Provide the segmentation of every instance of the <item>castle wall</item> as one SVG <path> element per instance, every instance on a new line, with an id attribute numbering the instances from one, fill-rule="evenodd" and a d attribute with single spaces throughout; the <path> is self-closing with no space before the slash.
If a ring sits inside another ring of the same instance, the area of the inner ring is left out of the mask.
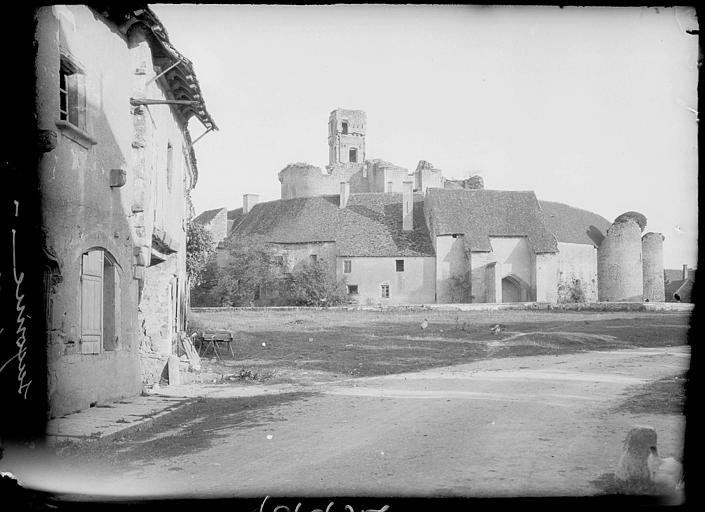
<path id="1" fill-rule="evenodd" d="M 325 173 L 318 167 L 312 165 L 292 164 L 283 169 L 279 174 L 279 179 L 281 183 L 281 199 L 288 199 L 300 197 L 312 197 L 324 195 L 338 195 L 340 191 L 340 181 L 351 182 L 351 193 L 365 192 L 366 184 L 362 176 L 362 170 L 363 164 L 356 164 L 337 165 L 329 167 L 330 173 Z"/>
<path id="2" fill-rule="evenodd" d="M 339 279 L 345 277 L 348 285 L 358 285 L 358 295 L 351 297 L 360 305 L 387 305 L 435 303 L 435 285 L 436 265 L 434 257 L 338 257 L 337 262 L 337 275 Z M 404 272 L 396 272 L 396 260 L 404 260 Z M 382 284 L 389 285 L 389 298 L 382 298 Z M 350 261 L 351 272 L 344 273 L 344 261 Z"/>
<path id="3" fill-rule="evenodd" d="M 401 193 L 403 189 L 403 183 L 412 179 L 407 169 L 395 166 L 374 162 L 368 171 L 371 182 L 370 187 L 372 192 L 392 192 Z"/>
<path id="4" fill-rule="evenodd" d="M 663 260 L 663 246 L 664 238 L 661 233 L 655 233 L 651 232 L 646 234 L 642 238 L 643 272 L 643 300 L 651 302 L 665 302 L 665 290 Z"/>
<path id="5" fill-rule="evenodd" d="M 608 229 L 607 233 L 598 250 L 598 299 L 602 301 L 623 302 L 641 302 L 643 298 L 643 282 L 641 228 L 634 220 L 629 219 L 622 222 L 615 223 Z"/>
<path id="6" fill-rule="evenodd" d="M 364 111 L 356 110 L 337 109 L 331 112 L 329 119 L 329 135 L 328 139 L 329 147 L 329 164 L 332 165 L 339 163 L 350 163 L 350 149 L 356 147 L 357 151 L 356 163 L 364 162 L 366 158 L 365 136 L 366 130 L 366 115 Z M 347 126 L 347 133 L 344 133 L 344 122 Z"/>
<path id="7" fill-rule="evenodd" d="M 559 252 L 557 259 L 558 271 L 558 302 L 565 302 L 570 296 L 570 288 L 576 285 L 577 279 L 587 302 L 594 302 L 598 301 L 597 270 L 597 250 L 593 245 L 559 242 L 558 246 Z"/>
<path id="8" fill-rule="evenodd" d="M 422 168 L 416 170 L 414 174 L 415 190 L 424 193 L 429 188 L 443 188 L 444 186 L 442 171 L 439 169 L 434 169 Z"/>

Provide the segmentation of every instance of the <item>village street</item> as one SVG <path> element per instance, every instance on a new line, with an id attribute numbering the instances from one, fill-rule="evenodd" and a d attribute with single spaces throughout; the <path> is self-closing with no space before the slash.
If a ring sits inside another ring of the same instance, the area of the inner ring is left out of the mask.
<path id="1" fill-rule="evenodd" d="M 177 494 L 212 494 L 232 496 L 381 495 L 591 495 L 601 492 L 600 481 L 614 471 L 627 430 L 635 424 L 651 425 L 657 430 L 660 453 L 682 457 L 683 416 L 666 414 L 632 414 L 617 406 L 647 382 L 684 373 L 689 363 L 689 347 L 685 346 L 496 359 L 405 374 L 353 379 L 303 387 L 280 388 L 260 396 L 242 396 L 264 391 L 267 386 L 217 385 L 195 410 L 176 414 L 161 426 L 111 445 L 102 451 L 37 462 L 21 471 L 25 484 L 46 488 L 58 485 L 65 491 L 126 495 Z"/>

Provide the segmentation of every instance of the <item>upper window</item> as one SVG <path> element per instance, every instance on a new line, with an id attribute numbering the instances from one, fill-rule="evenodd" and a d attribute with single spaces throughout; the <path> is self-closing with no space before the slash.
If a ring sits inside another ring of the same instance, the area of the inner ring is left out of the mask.
<path id="1" fill-rule="evenodd" d="M 60 97 L 60 106 L 59 119 L 68 123 L 82 130 L 86 131 L 86 91 L 85 76 L 80 70 L 76 64 L 71 61 L 68 57 L 62 55 L 60 61 L 60 81 L 59 85 Z"/>
<path id="2" fill-rule="evenodd" d="M 396 271 L 399 272 L 404 272 L 404 260 L 396 260 Z"/>
<path id="3" fill-rule="evenodd" d="M 166 171 L 167 187 L 169 191 L 171 191 L 173 179 L 173 149 L 171 143 L 167 143 L 167 152 L 166 159 L 167 157 L 166 167 Z"/>
<path id="4" fill-rule="evenodd" d="M 348 134 L 348 123 L 347 121 L 343 121 L 342 124 L 342 134 Z"/>
<path id="5" fill-rule="evenodd" d="M 350 148 L 349 153 L 349 162 L 353 163 L 357 163 L 357 148 Z"/>
<path id="6" fill-rule="evenodd" d="M 351 260 L 344 260 L 344 273 L 351 273 Z"/>

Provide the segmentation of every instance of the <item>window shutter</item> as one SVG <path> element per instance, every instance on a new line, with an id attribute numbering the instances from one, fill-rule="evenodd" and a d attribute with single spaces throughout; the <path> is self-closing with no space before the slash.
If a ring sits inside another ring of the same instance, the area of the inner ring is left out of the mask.
<path id="1" fill-rule="evenodd" d="M 121 332 L 121 294 L 119 273 L 116 267 L 113 273 L 114 275 L 114 330 L 115 342 L 113 346 L 116 347 L 119 345 Z"/>
<path id="2" fill-rule="evenodd" d="M 102 337 L 103 273 L 103 255 L 102 251 L 97 250 L 84 253 L 82 263 L 81 290 L 81 352 L 85 354 L 100 353 Z"/>
<path id="3" fill-rule="evenodd" d="M 85 75 L 75 73 L 66 77 L 68 97 L 68 110 L 69 122 L 81 129 L 86 129 L 86 90 Z"/>

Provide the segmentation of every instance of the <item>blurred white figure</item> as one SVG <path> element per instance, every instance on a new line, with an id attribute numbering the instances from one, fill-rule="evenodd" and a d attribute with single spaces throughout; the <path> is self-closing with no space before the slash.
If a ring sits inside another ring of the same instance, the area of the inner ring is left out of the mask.
<path id="1" fill-rule="evenodd" d="M 658 454 L 656 446 L 651 446 L 650 453 L 647 462 L 652 482 L 661 490 L 672 493 L 683 489 L 683 469 L 682 464 L 673 457 L 661 458 Z"/>
<path id="2" fill-rule="evenodd" d="M 425 319 L 421 322 L 420 326 L 422 330 L 426 329 L 428 327 L 428 323 L 427 319 Z"/>

